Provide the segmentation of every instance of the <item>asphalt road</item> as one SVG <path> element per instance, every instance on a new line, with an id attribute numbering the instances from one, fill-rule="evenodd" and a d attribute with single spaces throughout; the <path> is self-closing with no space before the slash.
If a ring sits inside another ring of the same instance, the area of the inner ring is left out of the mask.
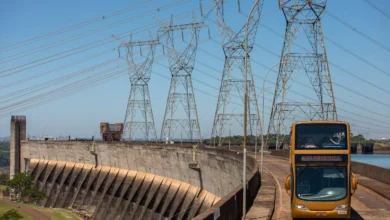
<path id="1" fill-rule="evenodd" d="M 390 201 L 385 198 L 366 188 L 360 185 L 352 197 L 352 212 L 351 219 L 365 219 L 386 220 L 390 220 Z M 284 188 L 284 184 L 285 178 L 289 172 L 290 166 L 288 163 L 288 161 L 270 156 L 264 156 L 264 165 L 265 169 L 273 175 L 276 180 L 276 194 L 275 209 L 273 219 L 292 219 L 291 216 L 290 198 L 286 192 Z"/>

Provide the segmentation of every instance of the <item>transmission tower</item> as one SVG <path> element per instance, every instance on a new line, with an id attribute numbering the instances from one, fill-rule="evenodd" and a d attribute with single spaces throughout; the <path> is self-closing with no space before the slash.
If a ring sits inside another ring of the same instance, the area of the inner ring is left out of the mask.
<path id="1" fill-rule="evenodd" d="M 162 25 L 158 32 L 162 34 L 161 37 L 165 36 L 169 64 L 169 68 L 171 73 L 171 81 L 161 133 L 161 139 L 170 139 L 177 138 L 179 137 L 174 135 L 180 135 L 180 138 L 185 137 L 192 141 L 196 138 L 197 140 L 201 141 L 201 136 L 194 91 L 191 77 L 194 66 L 199 36 L 200 28 L 207 26 L 202 22 L 197 22 L 193 14 L 193 23 L 173 25 L 173 19 L 171 15 L 170 25 Z M 175 32 L 181 32 L 182 41 L 184 42 L 184 30 L 191 31 L 191 38 L 184 50 L 178 51 L 177 46 L 175 49 Z"/>
<path id="2" fill-rule="evenodd" d="M 237 32 L 233 31 L 228 25 L 225 20 L 224 13 L 224 0 L 214 0 L 215 5 L 216 19 L 222 44 L 222 48 L 225 55 L 225 61 L 214 120 L 212 132 L 212 139 L 218 139 L 218 146 L 221 146 L 224 137 L 229 135 L 230 128 L 233 123 L 239 123 L 243 128 L 244 122 L 244 91 L 245 85 L 244 76 L 245 60 L 247 57 L 247 112 L 248 120 L 247 133 L 256 137 L 258 136 L 261 128 L 261 124 L 254 79 L 252 72 L 249 55 L 253 48 L 260 18 L 263 1 L 257 4 L 252 12 L 249 16 L 248 25 L 248 43 L 247 50 L 245 50 L 246 33 L 246 24 Z M 232 101 L 233 96 L 240 98 L 242 105 L 237 106 Z M 241 113 L 235 113 L 235 109 L 241 109 Z"/>
<path id="3" fill-rule="evenodd" d="M 297 0 L 293 1 L 287 0 L 279 0 L 279 5 L 285 16 L 287 24 L 276 85 L 268 130 L 268 134 L 276 134 L 276 143 L 279 147 L 280 139 L 280 134 L 288 132 L 287 128 L 292 124 L 287 125 L 288 118 L 294 120 L 299 116 L 305 120 L 338 120 L 337 116 L 336 107 L 326 52 L 323 33 L 320 18 L 326 7 L 326 0 Z M 296 74 L 298 69 L 303 70 L 309 79 L 312 86 L 319 101 L 314 103 L 304 102 L 298 102 L 290 103 L 285 101 L 288 91 L 292 85 L 292 77 Z M 298 48 L 292 47 L 297 38 L 300 30 L 303 30 L 311 47 L 312 51 L 308 52 L 300 52 Z"/>
<path id="4" fill-rule="evenodd" d="M 142 140 L 157 140 L 153 114 L 149 92 L 148 84 L 150 80 L 153 61 L 154 59 L 155 47 L 159 44 L 159 40 L 154 40 L 152 39 L 144 41 L 132 41 L 132 36 L 130 36 L 130 41 L 120 44 L 118 49 L 120 57 L 120 48 L 125 48 L 126 52 L 126 59 L 130 78 L 131 86 L 127 108 L 124 121 L 124 133 L 123 137 L 131 140 L 142 135 Z M 143 60 L 140 62 L 135 62 L 134 48 L 139 48 L 139 52 Z M 147 49 L 147 52 L 143 56 L 143 50 Z"/>

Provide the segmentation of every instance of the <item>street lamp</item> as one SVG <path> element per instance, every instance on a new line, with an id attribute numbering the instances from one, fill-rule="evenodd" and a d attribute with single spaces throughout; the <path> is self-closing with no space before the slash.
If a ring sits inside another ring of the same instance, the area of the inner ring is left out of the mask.
<path id="1" fill-rule="evenodd" d="M 230 123 L 229 128 L 229 152 L 231 148 L 231 127 L 232 123 Z M 238 105 L 237 107 L 235 107 L 232 111 L 234 114 L 235 109 L 239 107 Z"/>
<path id="2" fill-rule="evenodd" d="M 286 63 L 284 62 L 279 62 L 275 64 L 267 71 L 267 72 L 263 80 L 262 93 L 262 120 L 261 127 L 262 125 L 261 134 L 261 139 L 262 143 L 261 148 L 261 159 L 260 164 L 261 162 L 260 169 L 261 176 L 263 173 L 263 164 L 264 146 L 264 111 L 264 88 L 266 79 L 271 70 L 275 67 L 281 64 Z"/>
<path id="3" fill-rule="evenodd" d="M 266 90 L 267 89 L 275 87 L 273 86 L 264 87 L 264 84 L 261 90 L 257 96 L 258 97 L 259 97 L 261 92 L 263 95 Z M 255 158 L 257 161 L 257 141 L 258 137 L 256 135 L 255 144 Z M 262 129 L 263 131 L 263 125 L 261 128 L 261 134 L 263 134 Z M 262 146 L 261 151 L 263 151 L 263 147 Z M 261 166 L 261 170 L 262 172 L 262 168 Z M 262 125 L 264 122 L 263 120 Z M 263 98 L 264 100 L 264 95 Z M 262 163 L 261 164 L 262 166 Z"/>
<path id="4" fill-rule="evenodd" d="M 246 145 L 247 125 L 247 70 L 248 50 L 248 34 L 249 36 L 248 30 L 248 26 L 251 15 L 254 9 L 259 3 L 260 0 L 257 0 L 253 5 L 250 12 L 249 11 L 248 17 L 246 22 L 245 43 L 245 49 L 244 70 L 244 120 L 244 133 L 243 154 L 243 204 L 243 219 L 245 218 L 246 214 Z"/>

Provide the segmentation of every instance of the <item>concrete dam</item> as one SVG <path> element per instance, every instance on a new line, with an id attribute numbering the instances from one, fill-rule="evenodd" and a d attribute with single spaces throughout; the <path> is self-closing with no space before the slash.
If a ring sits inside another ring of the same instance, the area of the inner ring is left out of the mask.
<path id="1" fill-rule="evenodd" d="M 46 193 L 47 197 L 39 203 L 43 206 L 67 208 L 80 215 L 92 219 L 213 219 L 216 214 L 222 219 L 238 219 L 242 212 L 242 174 L 243 166 L 241 153 L 201 146 L 196 147 L 150 143 L 76 141 L 36 141 L 26 140 L 20 132 L 18 121 L 14 119 L 14 133 L 11 127 L 11 136 L 14 140 L 11 144 L 11 159 L 14 163 L 11 167 L 11 173 L 30 172 L 34 179 L 34 183 Z M 248 210 L 260 186 L 260 176 L 257 163 L 251 156 L 247 158 L 247 175 L 248 185 L 247 198 Z"/>

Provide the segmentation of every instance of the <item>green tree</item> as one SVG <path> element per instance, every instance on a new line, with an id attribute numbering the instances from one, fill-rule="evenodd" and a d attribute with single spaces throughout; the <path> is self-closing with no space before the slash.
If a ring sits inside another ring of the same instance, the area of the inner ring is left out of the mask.
<path id="1" fill-rule="evenodd" d="M 1 216 L 0 215 L 0 220 L 19 220 L 23 218 L 23 217 L 17 210 L 13 209 L 10 210 L 6 212 Z"/>
<path id="2" fill-rule="evenodd" d="M 16 174 L 7 184 L 7 188 L 14 193 L 18 201 L 21 197 L 21 193 L 25 190 L 31 188 L 33 184 L 32 178 L 29 174 L 25 173 L 19 173 L 21 174 Z"/>
<path id="3" fill-rule="evenodd" d="M 46 197 L 44 193 L 33 186 L 33 180 L 31 176 L 27 173 L 21 173 L 15 175 L 12 180 L 8 181 L 7 186 L 8 189 L 15 194 L 17 200 L 27 199 L 28 197 L 29 201 L 36 202 Z"/>
<path id="4" fill-rule="evenodd" d="M 7 174 L 3 173 L 1 173 L 0 176 L 0 185 L 4 185 L 7 184 L 8 179 L 9 179 Z"/>
<path id="5" fill-rule="evenodd" d="M 33 202 L 37 202 L 45 198 L 46 197 L 45 193 L 39 190 L 38 188 L 34 187 L 33 188 L 29 188 L 24 190 L 22 193 L 22 197 L 25 198 L 29 197 L 29 201 Z"/>

